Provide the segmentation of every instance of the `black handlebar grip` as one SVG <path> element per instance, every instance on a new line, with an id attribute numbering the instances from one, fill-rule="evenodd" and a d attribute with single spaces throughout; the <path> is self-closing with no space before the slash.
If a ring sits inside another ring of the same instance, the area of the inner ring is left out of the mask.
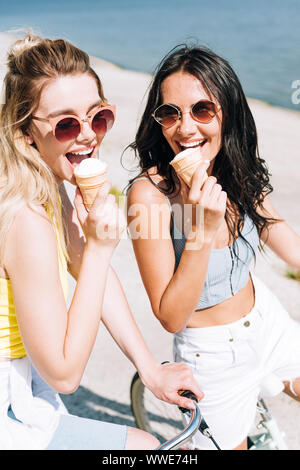
<path id="1" fill-rule="evenodd" d="M 197 403 L 198 401 L 194 393 L 189 390 L 185 390 L 181 395 L 183 397 L 185 397 L 195 401 Z M 190 412 L 191 410 L 186 408 L 180 407 L 179 408 L 182 413 Z"/>

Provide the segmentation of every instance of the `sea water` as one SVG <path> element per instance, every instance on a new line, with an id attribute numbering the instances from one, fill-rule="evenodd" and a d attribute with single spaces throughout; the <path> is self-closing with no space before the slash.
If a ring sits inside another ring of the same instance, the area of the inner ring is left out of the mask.
<path id="1" fill-rule="evenodd" d="M 196 43 L 210 48 L 227 59 L 239 76 L 247 96 L 259 99 L 275 105 L 300 111 L 300 91 L 297 95 L 297 89 L 300 85 L 300 0 L 294 0 L 111 0 L 53 0 L 45 2 L 34 0 L 4 2 L 0 0 L 0 31 L 16 28 L 31 27 L 38 33 L 52 38 L 61 37 L 68 39 L 92 55 L 104 58 L 126 68 L 152 73 L 161 59 L 172 47 L 182 43 Z"/>

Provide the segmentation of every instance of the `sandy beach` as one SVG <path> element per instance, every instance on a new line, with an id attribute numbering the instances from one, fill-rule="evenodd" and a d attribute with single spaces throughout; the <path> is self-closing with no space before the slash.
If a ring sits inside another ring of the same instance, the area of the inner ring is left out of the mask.
<path id="1" fill-rule="evenodd" d="M 260 154 L 267 162 L 271 175 L 271 182 L 275 190 L 270 197 L 281 217 L 285 219 L 296 232 L 300 235 L 300 222 L 298 202 L 300 198 L 300 149 L 300 108 L 295 105 L 295 111 L 272 106 L 249 98 L 249 103 L 255 119 L 258 131 Z M 129 403 L 129 389 L 132 376 L 135 371 L 133 366 L 122 354 L 103 326 L 99 331 L 96 343 L 80 387 L 74 394 L 62 397 L 70 412 L 81 416 L 134 425 Z M 91 61 L 103 84 L 105 95 L 109 103 L 117 105 L 117 120 L 111 132 L 106 136 L 99 154 L 108 164 L 110 181 L 121 190 L 138 170 L 131 151 L 125 152 L 121 165 L 122 151 L 133 141 L 139 117 L 142 111 L 151 76 L 147 74 L 123 69 L 101 59 L 92 57 Z M 158 361 L 170 360 L 172 356 L 172 336 L 164 331 L 152 313 L 151 308 L 139 275 L 130 240 L 125 238 L 120 243 L 115 252 L 112 263 L 119 276 L 132 311 L 149 347 Z M 286 265 L 268 249 L 265 254 L 258 254 L 254 271 L 275 293 L 293 318 L 300 321 L 300 282 L 285 277 Z M 290 449 L 300 449 L 300 404 L 283 395 L 266 400 L 285 432 Z M 0 81 L 5 71 L 4 62 L 4 52 L 11 41 L 11 37 L 0 32 Z M 66 184 L 69 195 L 73 199 L 74 188 Z M 74 280 L 70 277 L 70 299 L 74 288 Z"/>

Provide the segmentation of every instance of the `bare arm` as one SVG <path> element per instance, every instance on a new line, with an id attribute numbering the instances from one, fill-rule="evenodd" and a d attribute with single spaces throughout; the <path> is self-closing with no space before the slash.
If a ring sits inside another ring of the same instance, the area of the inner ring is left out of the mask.
<path id="1" fill-rule="evenodd" d="M 144 214 L 147 219 L 151 221 L 151 208 L 153 203 L 158 204 L 156 189 L 151 187 L 146 188 L 147 182 L 142 181 L 137 183 L 131 190 L 128 198 L 129 208 L 128 224 L 131 230 L 133 247 L 142 279 L 150 301 L 153 312 L 166 330 L 170 332 L 182 330 L 193 313 L 201 295 L 205 279 L 210 252 L 209 243 L 204 245 L 197 251 L 184 250 L 179 265 L 175 272 L 175 258 L 173 246 L 170 235 L 151 239 L 151 226 L 145 237 L 135 239 L 132 230 L 134 226 L 135 212 L 131 210 L 138 201 L 143 201 L 145 210 Z M 161 228 L 161 234 L 166 232 L 165 227 L 169 231 L 170 223 L 170 218 L 164 220 L 165 228 Z M 161 199 L 160 204 L 168 209 L 166 202 Z"/>
<path id="2" fill-rule="evenodd" d="M 144 384 L 160 399 L 185 407 L 189 408 L 193 406 L 190 400 L 180 397 L 177 391 L 187 389 L 193 391 L 199 400 L 204 396 L 193 377 L 189 368 L 183 364 L 166 364 L 162 366 L 155 361 L 144 340 L 137 326 L 127 302 L 126 298 L 119 280 L 114 270 L 110 266 L 108 272 L 103 304 L 102 320 L 107 329 L 122 351 L 136 367 Z M 67 225 L 69 232 L 69 237 L 72 248 L 69 252 L 71 258 L 70 262 L 73 277 L 77 279 L 79 271 L 78 268 L 79 265 L 78 260 L 82 258 L 84 243 L 76 214 L 72 205 L 65 191 L 61 190 L 62 201 L 67 219 Z"/>
<path id="3" fill-rule="evenodd" d="M 75 210 L 69 198 L 64 185 L 62 182 L 59 189 L 62 203 L 63 216 L 68 236 L 68 245 L 67 247 L 70 260 L 68 264 L 68 271 L 76 281 L 78 279 L 81 263 L 85 245 L 85 239 L 84 234 L 79 221 Z"/>
<path id="4" fill-rule="evenodd" d="M 170 234 L 170 217 L 163 217 L 157 230 L 160 236 L 152 237 L 153 217 L 151 217 L 151 209 L 157 205 L 167 206 L 166 198 L 150 183 L 146 181 L 138 181 L 130 190 L 128 201 L 128 221 L 131 232 L 134 250 L 142 278 L 152 306 L 153 312 L 167 331 L 174 332 L 180 331 L 185 327 L 194 311 L 203 290 L 212 243 L 220 222 L 224 216 L 226 205 L 226 194 L 221 192 L 221 186 L 217 187 L 215 178 L 209 178 L 200 192 L 204 172 L 206 168 L 202 167 L 195 174 L 187 202 L 199 208 L 202 203 L 205 223 L 202 227 L 193 222 L 191 229 L 192 236 L 186 245 L 181 257 L 179 264 L 175 272 L 175 258 L 173 246 Z M 141 218 L 140 214 L 135 213 L 140 205 L 144 216 L 146 220 L 142 225 L 148 229 L 140 238 L 135 236 L 134 231 L 136 217 Z"/>
<path id="5" fill-rule="evenodd" d="M 178 392 L 186 389 L 193 390 L 199 401 L 203 396 L 203 394 L 186 365 L 182 364 L 169 364 L 161 365 L 157 363 L 149 350 L 133 317 L 124 294 L 118 278 L 112 269 L 110 269 L 107 282 L 106 294 L 104 299 L 102 320 L 108 330 L 120 348 L 127 357 L 136 367 L 143 382 L 159 399 L 182 406 L 191 407 L 193 403 L 181 397 Z"/>
<path id="6" fill-rule="evenodd" d="M 56 240 L 52 225 L 41 207 L 37 212 L 25 207 L 17 216 L 11 228 L 6 248 L 5 266 L 11 280 L 17 316 L 24 345 L 33 362 L 41 375 L 53 388 L 62 393 L 71 393 L 79 384 L 95 340 L 100 319 L 105 286 L 110 259 L 115 245 L 111 243 L 102 243 L 96 237 L 96 227 L 100 219 L 94 212 L 90 213 L 86 222 L 88 241 L 84 250 L 77 284 L 69 311 L 67 311 L 59 276 Z M 95 205 L 104 204 L 105 195 L 99 195 Z"/>
<path id="7" fill-rule="evenodd" d="M 266 197 L 263 204 L 263 207 L 259 209 L 259 213 L 266 217 L 271 217 L 279 220 L 280 221 L 270 225 L 270 227 L 263 232 L 261 238 L 264 243 L 285 262 L 290 265 L 299 269 L 300 269 L 300 236 L 286 223 L 275 209 L 268 197 Z"/>

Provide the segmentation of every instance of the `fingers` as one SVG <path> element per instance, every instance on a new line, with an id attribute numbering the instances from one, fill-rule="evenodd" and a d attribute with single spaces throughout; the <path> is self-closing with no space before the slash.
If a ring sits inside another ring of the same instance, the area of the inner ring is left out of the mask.
<path id="1" fill-rule="evenodd" d="M 203 184 L 202 188 L 199 191 L 199 185 L 195 183 L 189 194 L 189 203 L 196 205 L 196 204 L 200 204 L 202 207 L 210 209 L 219 209 L 220 207 L 224 208 L 226 206 L 227 192 L 223 191 L 222 187 L 218 182 L 216 177 L 210 175 Z M 200 173 L 200 171 L 196 178 L 196 183 Z"/>
<path id="2" fill-rule="evenodd" d="M 203 188 L 201 200 L 204 205 L 209 205 L 213 207 L 214 207 L 218 200 L 220 194 L 222 190 L 222 186 L 221 185 L 217 183 L 217 179 L 216 178 L 212 176 L 213 177 L 209 177 Z"/>
<path id="3" fill-rule="evenodd" d="M 92 215 L 94 214 L 103 218 L 105 217 L 109 217 L 111 215 L 111 211 L 115 210 L 118 206 L 117 205 L 115 196 L 111 194 L 109 194 L 105 197 L 104 197 L 100 195 L 97 196 L 97 200 L 93 205 L 91 209 Z"/>
<path id="4" fill-rule="evenodd" d="M 107 180 L 105 183 L 100 186 L 93 204 L 90 210 L 90 212 L 94 211 L 98 212 L 99 207 L 109 200 L 109 195 L 110 197 L 109 192 L 111 187 L 111 183 Z M 113 199 L 111 198 L 110 198 L 111 201 Z"/>
<path id="5" fill-rule="evenodd" d="M 191 378 L 190 378 L 185 382 L 183 391 L 189 390 L 187 391 L 191 392 L 195 396 L 196 400 L 181 395 L 181 394 L 182 393 L 178 394 L 178 406 L 180 406 L 184 408 L 193 409 L 195 408 L 195 400 L 197 403 L 200 401 L 204 398 L 204 394 L 191 374 Z"/>
<path id="6" fill-rule="evenodd" d="M 218 201 L 222 209 L 226 208 L 227 198 L 227 193 L 225 191 L 221 191 L 220 195 L 219 196 Z"/>
<path id="7" fill-rule="evenodd" d="M 99 189 L 93 204 L 89 212 L 90 212 L 97 209 L 100 205 L 104 203 L 107 196 L 111 187 L 111 183 L 107 181 L 99 188 Z M 77 211 L 78 216 L 80 221 L 81 220 L 85 220 L 84 219 L 87 215 L 88 211 L 85 207 L 82 195 L 80 190 L 78 186 L 76 189 L 74 200 L 74 205 Z"/>
<path id="8" fill-rule="evenodd" d="M 105 246 L 115 247 L 119 240 L 126 226 L 125 216 L 118 206 L 114 195 L 109 193 L 111 187 L 111 183 L 107 181 L 99 188 L 92 206 L 88 212 L 85 207 L 81 192 L 77 187 L 74 200 L 74 204 L 76 208 L 78 217 L 84 232 L 86 239 L 96 241 L 96 243 L 101 242 L 102 246 L 107 245 Z"/>
<path id="9" fill-rule="evenodd" d="M 198 402 L 204 397 L 204 394 L 197 383 L 190 369 L 186 364 L 182 363 L 169 363 L 171 364 L 164 366 L 168 368 L 173 372 L 171 373 L 176 374 L 176 382 L 173 383 L 172 390 L 169 390 L 169 392 L 165 398 L 165 400 L 178 406 L 192 410 L 195 409 L 195 402 L 191 399 L 188 398 L 181 395 L 183 391 L 188 390 L 192 392 L 195 396 Z M 170 385 L 171 381 L 170 379 L 169 383 Z"/>
<path id="10" fill-rule="evenodd" d="M 210 164 L 209 160 L 204 160 L 206 161 L 201 162 L 194 174 L 193 176 L 189 193 L 189 201 L 192 203 L 197 203 L 199 196 L 200 191 L 204 183 L 207 179 L 207 170 Z"/>
<path id="11" fill-rule="evenodd" d="M 99 206 L 97 210 L 98 221 L 96 229 L 97 238 L 103 240 L 115 240 L 119 239 L 126 226 L 126 221 L 125 216 L 119 208 L 113 195 L 108 195 L 106 200 L 105 205 Z"/>
<path id="12" fill-rule="evenodd" d="M 194 410 L 196 406 L 194 401 L 192 399 L 184 398 L 183 396 L 181 399 L 179 394 L 178 396 L 178 401 L 177 406 L 190 410 Z"/>

